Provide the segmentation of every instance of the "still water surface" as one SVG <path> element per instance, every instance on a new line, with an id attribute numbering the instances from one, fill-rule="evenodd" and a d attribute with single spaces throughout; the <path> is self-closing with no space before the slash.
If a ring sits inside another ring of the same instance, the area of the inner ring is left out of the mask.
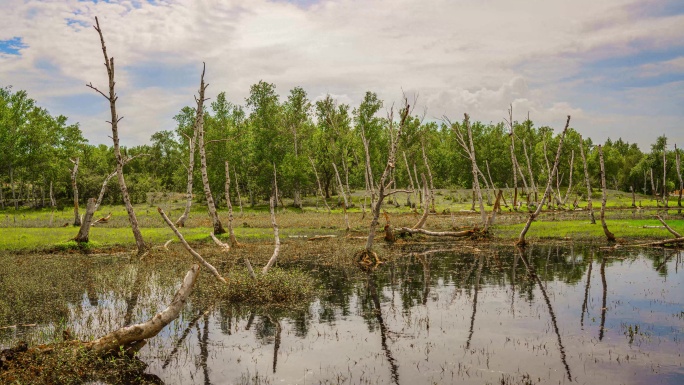
<path id="1" fill-rule="evenodd" d="M 149 364 L 147 372 L 158 375 L 165 384 L 319 384 L 431 384 L 435 383 L 482 384 L 684 384 L 684 280 L 682 256 L 675 251 L 603 252 L 593 246 L 531 247 L 523 253 L 513 248 L 445 250 L 450 247 L 442 245 L 429 250 L 406 251 L 406 255 L 369 273 L 356 270 L 305 266 L 316 275 L 324 289 L 317 299 L 300 310 L 251 308 L 227 303 L 195 306 L 190 302 L 184 314 L 141 350 L 141 359 Z M 51 330 L 68 327 L 83 339 L 129 322 L 138 322 L 155 313 L 173 295 L 173 283 L 164 283 L 157 274 L 151 273 L 138 293 L 126 279 L 119 284 L 128 289 L 110 290 L 117 283 L 108 280 L 109 291 L 80 282 L 77 301 L 67 301 L 66 319 L 0 335 L 3 347 L 22 337 L 36 342 Z M 114 263 L 92 264 L 90 272 L 106 268 Z M 123 271 L 135 277 L 135 264 Z"/>

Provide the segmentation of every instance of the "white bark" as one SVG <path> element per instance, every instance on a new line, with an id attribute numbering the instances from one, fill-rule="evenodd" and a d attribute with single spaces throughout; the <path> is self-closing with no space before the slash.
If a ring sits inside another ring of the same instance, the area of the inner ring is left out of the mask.
<path id="1" fill-rule="evenodd" d="M 325 205 L 328 212 L 329 215 L 331 211 L 331 210 L 328 204 L 322 189 L 321 183 L 318 175 L 316 169 L 315 164 L 312 158 L 310 157 L 309 156 L 310 163 L 311 163 L 318 186 L 318 193 L 321 197 Z"/>
<path id="2" fill-rule="evenodd" d="M 681 238 L 682 236 L 682 235 L 673 229 L 664 221 L 660 215 L 656 215 L 657 219 L 662 223 L 667 230 L 677 238 Z"/>
<path id="3" fill-rule="evenodd" d="M 207 170 L 206 152 L 204 138 L 204 114 L 203 103 L 206 99 L 204 98 L 207 85 L 205 85 L 204 80 L 205 68 L 203 67 L 198 98 L 196 98 L 197 105 L 196 110 L 195 125 L 195 129 L 197 133 L 198 142 L 200 157 L 200 164 L 203 186 L 208 209 L 208 213 L 212 222 L 213 228 L 213 232 L 216 234 L 222 234 L 226 232 L 222 225 L 218 215 L 210 187 Z"/>
<path id="4" fill-rule="evenodd" d="M 112 137 L 114 150 L 117 163 L 117 173 L 119 184 L 131 227 L 136 243 L 139 256 L 146 252 L 147 248 L 138 224 L 137 218 L 134 211 L 127 188 L 123 172 L 124 161 L 120 149 L 118 131 L 118 123 L 121 119 L 116 112 L 116 101 L 119 99 L 115 92 L 114 63 L 114 57 L 110 58 L 107 54 L 106 47 L 101 29 L 96 16 L 96 24 L 95 28 L 99 35 L 103 54 L 108 75 L 109 91 L 108 96 L 90 84 L 87 85 L 106 98 L 109 102 L 110 106 Z"/>
<path id="5" fill-rule="evenodd" d="M 675 155 L 676 159 L 675 160 L 676 170 L 679 182 L 678 201 L 678 206 L 680 207 L 682 206 L 681 201 L 684 188 L 684 184 L 681 171 L 681 162 L 679 150 L 677 148 L 675 143 Z"/>
<path id="6" fill-rule="evenodd" d="M 558 165 L 562 151 L 564 139 L 568 129 L 571 117 L 568 115 L 565 127 L 561 134 L 555 159 L 553 169 L 549 175 L 544 194 L 535 211 L 528 219 L 525 226 L 521 232 L 516 245 L 523 246 L 526 244 L 525 236 L 530 227 L 532 222 L 534 221 L 541 211 L 545 201 L 550 195 L 552 191 L 552 186 L 553 176 L 557 171 Z"/>
<path id="7" fill-rule="evenodd" d="M 161 216 L 177 237 L 186 250 L 205 267 L 220 281 L 227 284 L 227 281 L 220 274 L 215 267 L 208 262 L 190 246 L 176 227 L 161 208 L 158 207 L 157 209 Z"/>
<path id="8" fill-rule="evenodd" d="M 73 239 L 77 242 L 82 243 L 89 243 L 89 233 L 92 222 L 92 218 L 95 211 L 95 200 L 92 198 L 90 198 L 87 203 L 86 212 L 77 236 Z"/>
<path id="9" fill-rule="evenodd" d="M 413 180 L 413 179 L 407 158 L 405 152 L 402 152 L 405 163 L 407 173 L 409 180 L 411 193 L 407 193 L 407 200 L 410 208 L 411 202 L 410 198 L 411 194 L 415 194 L 415 186 Z M 415 198 L 414 201 L 416 200 Z"/>
<path id="10" fill-rule="evenodd" d="M 601 145 L 598 145 L 598 149 L 599 155 L 601 176 L 602 194 L 602 200 L 600 218 L 604 232 L 606 236 L 608 241 L 613 242 L 616 240 L 614 235 L 610 232 L 607 226 L 605 219 L 605 211 L 607 196 L 607 191 L 605 177 L 605 171 L 603 153 Z"/>
<path id="11" fill-rule="evenodd" d="M 424 143 L 425 142 L 421 141 L 421 145 L 423 160 L 428 173 L 429 180 L 430 184 L 430 192 L 429 197 L 430 195 L 431 208 L 432 212 L 436 212 L 435 207 L 434 187 L 432 174 L 431 171 L 428 160 L 425 150 Z"/>
<path id="12" fill-rule="evenodd" d="M 233 212 L 232 203 L 230 197 L 230 180 L 229 163 L 227 160 L 225 163 L 225 176 L 226 180 L 225 185 L 225 198 L 227 203 L 229 218 L 228 229 L 231 246 L 236 247 L 239 245 L 234 233 L 233 224 Z"/>
<path id="13" fill-rule="evenodd" d="M 338 182 L 340 193 L 342 194 L 344 202 L 344 217 L 345 221 L 346 231 L 350 230 L 348 215 L 347 210 L 348 206 L 348 202 L 340 176 L 337 168 L 335 163 L 333 161 L 332 163 L 336 176 L 336 178 Z"/>
<path id="14" fill-rule="evenodd" d="M 475 232 L 472 230 L 465 230 L 456 232 L 448 231 L 439 232 L 426 230 L 421 228 L 413 228 L 402 227 L 394 230 L 400 233 L 404 232 L 412 234 L 421 234 L 431 236 L 461 237 L 466 237 L 471 235 Z"/>
<path id="15" fill-rule="evenodd" d="M 428 217 L 429 209 L 427 204 L 423 205 L 423 214 L 416 225 L 413 226 L 413 229 L 421 229 L 424 225 L 426 222 Z M 427 185 L 425 175 L 422 173 L 421 175 L 423 187 L 423 195 L 427 197 Z"/>
<path id="16" fill-rule="evenodd" d="M 270 201 L 270 210 L 271 218 L 274 234 L 274 240 L 275 244 L 274 251 L 271 257 L 267 263 L 262 270 L 262 274 L 267 274 L 268 270 L 275 264 L 279 255 L 280 247 L 280 242 L 278 226 L 276 222 L 274 207 L 274 201 L 275 197 L 271 196 Z"/>
<path id="17" fill-rule="evenodd" d="M 568 187 L 566 191 L 566 193 L 562 201 L 562 204 L 565 205 L 572 189 L 572 183 L 574 167 L 574 150 L 572 150 L 571 153 L 570 165 L 569 178 Z"/>
<path id="18" fill-rule="evenodd" d="M 79 159 L 78 157 L 74 159 L 70 159 L 74 166 L 71 173 L 71 179 L 73 192 L 74 206 L 74 221 L 73 226 L 81 226 L 81 221 L 79 213 L 79 201 L 77 181 L 77 176 L 79 164 Z"/>
<path id="19" fill-rule="evenodd" d="M 131 350 L 137 351 L 144 345 L 144 341 L 155 336 L 167 325 L 178 317 L 191 293 L 200 270 L 200 266 L 195 263 L 186 274 L 181 285 L 170 304 L 165 309 L 158 313 L 146 322 L 125 327 L 116 330 L 94 341 L 90 342 L 84 343 L 85 348 L 93 352 L 98 355 L 102 355 L 115 352 L 123 348 L 127 351 Z"/>
<path id="20" fill-rule="evenodd" d="M 592 196 L 590 180 L 588 170 L 586 159 L 584 151 L 584 141 L 580 135 L 580 153 L 582 158 L 586 185 L 587 191 L 587 207 L 590 216 L 591 224 L 596 224 L 593 208 L 592 201 Z"/>
<path id="21" fill-rule="evenodd" d="M 669 207 L 668 206 L 668 203 L 669 197 L 667 193 L 667 167 L 666 148 L 666 144 L 663 149 L 663 183 L 662 198 L 665 208 Z"/>
<path id="22" fill-rule="evenodd" d="M 464 114 L 464 128 L 467 134 L 467 143 L 463 133 L 459 126 L 453 127 L 453 130 L 456 134 L 457 140 L 459 144 L 463 149 L 471 162 L 471 168 L 473 179 L 473 188 L 479 203 L 482 226 L 484 227 L 483 231 L 487 232 L 487 218 L 480 188 L 478 169 L 472 135 L 472 130 L 469 122 L 469 118 L 468 114 Z"/>
<path id="23" fill-rule="evenodd" d="M 177 227 L 184 227 L 185 223 L 189 216 L 190 210 L 192 205 L 193 193 L 193 183 L 195 160 L 194 161 L 195 152 L 195 148 L 197 137 L 198 131 L 194 128 L 192 137 L 188 136 L 187 137 L 189 144 L 189 157 L 187 169 L 186 199 L 185 209 L 183 213 L 176 222 Z"/>

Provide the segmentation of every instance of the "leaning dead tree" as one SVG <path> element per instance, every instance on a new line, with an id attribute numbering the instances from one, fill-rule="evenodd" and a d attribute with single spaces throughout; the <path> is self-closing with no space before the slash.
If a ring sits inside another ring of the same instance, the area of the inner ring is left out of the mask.
<path id="1" fill-rule="evenodd" d="M 404 97 L 404 106 L 400 112 L 400 120 L 398 124 L 393 120 L 393 109 L 390 110 L 387 122 L 390 144 L 386 166 L 377 184 L 377 190 L 372 186 L 376 183 L 372 178 L 372 173 L 369 149 L 369 142 L 363 134 L 362 137 L 364 144 L 366 159 L 366 176 L 368 177 L 372 196 L 376 198 L 371 200 L 371 208 L 372 218 L 365 248 L 357 254 L 359 260 L 368 261 L 372 258 L 377 264 L 379 261 L 378 256 L 372 249 L 382 207 L 383 200 L 390 195 L 399 192 L 399 190 L 389 191 L 392 183 L 389 179 L 391 172 L 395 167 L 396 159 L 396 152 L 402 133 L 411 110 L 407 99 Z"/>
<path id="2" fill-rule="evenodd" d="M 563 144 L 569 125 L 571 117 L 568 114 L 566 124 L 561 134 L 554 163 L 553 168 L 549 174 L 544 194 L 535 211 L 535 212 L 530 215 L 526 224 L 520 234 L 516 244 L 522 247 L 526 245 L 525 236 L 531 225 L 531 224 L 537 217 L 540 213 L 544 204 L 545 200 L 551 198 L 553 177 L 557 173 L 560 156 L 562 152 Z"/>
<path id="3" fill-rule="evenodd" d="M 662 198 L 664 206 L 666 209 L 668 207 L 668 203 L 669 197 L 667 191 L 667 159 L 666 154 L 667 152 L 666 147 L 666 143 L 663 149 L 663 179 L 662 188 L 663 186 L 662 194 Z"/>
<path id="4" fill-rule="evenodd" d="M 116 102 L 118 98 L 115 91 L 115 76 L 114 58 L 108 56 L 102 31 L 99 25 L 97 17 L 95 18 L 96 24 L 94 27 L 98 33 L 100 38 L 101 46 L 105 61 L 105 65 L 108 75 L 109 90 L 108 95 L 104 93 L 90 83 L 86 85 L 100 94 L 108 100 L 110 105 L 111 120 L 109 122 L 112 129 L 112 137 L 114 150 L 117 163 L 117 174 L 119 184 L 131 227 L 136 243 L 139 255 L 142 255 L 147 249 L 133 208 L 125 181 L 123 172 L 124 160 L 119 147 L 118 124 L 122 118 L 117 115 L 116 108 Z"/>
<path id="5" fill-rule="evenodd" d="M 179 289 L 174 296 L 170 304 L 163 310 L 145 322 L 124 327 L 111 332 L 96 340 L 88 342 L 82 342 L 81 345 L 87 350 L 100 356 L 123 350 L 130 353 L 134 353 L 140 350 L 145 344 L 147 339 L 154 337 L 167 325 L 177 318 L 180 314 L 191 293 L 199 274 L 200 268 L 199 264 L 194 264 L 186 274 Z"/>
<path id="6" fill-rule="evenodd" d="M 457 142 L 463 150 L 467 158 L 471 161 L 471 165 L 473 178 L 473 188 L 479 204 L 483 232 L 487 232 L 487 216 L 486 214 L 479 181 L 479 173 L 473 141 L 472 132 L 468 114 L 464 114 L 464 120 L 462 126 L 457 123 L 450 125 L 453 131 L 456 135 Z"/>
<path id="7" fill-rule="evenodd" d="M 208 209 L 208 213 L 212 222 L 214 234 L 222 234 L 226 232 L 219 218 L 211 191 L 208 176 L 206 155 L 204 137 L 204 111 L 203 104 L 205 100 L 205 91 L 208 86 L 204 81 L 205 69 L 205 65 L 203 65 L 203 69 L 201 77 L 199 92 L 199 97 L 195 98 L 197 106 L 194 126 L 195 128 L 199 148 L 201 173 L 203 186 Z"/>
<path id="8" fill-rule="evenodd" d="M 425 149 L 424 139 L 421 135 L 421 145 L 423 161 L 425 166 L 428 173 L 429 180 L 430 184 L 430 188 L 429 195 L 431 209 L 430 207 L 431 212 L 436 212 L 435 207 L 434 187 L 433 178 L 429 164 L 428 158 Z M 423 180 L 423 184 L 425 184 L 425 180 Z"/>
<path id="9" fill-rule="evenodd" d="M 611 233 L 608 228 L 605 219 L 605 210 L 607 198 L 604 161 L 602 147 L 599 143 L 598 148 L 600 167 L 601 176 L 602 194 L 602 199 L 600 217 L 601 223 L 606 237 L 609 242 L 615 242 L 616 240 L 614 234 Z"/>
<path id="10" fill-rule="evenodd" d="M 271 218 L 274 234 L 274 251 L 271 257 L 267 263 L 262 270 L 262 274 L 267 274 L 269 270 L 275 263 L 279 255 L 280 247 L 279 229 L 276 220 L 274 207 L 275 205 L 275 197 L 271 195 L 270 202 L 270 210 Z"/>
<path id="11" fill-rule="evenodd" d="M 592 203 L 592 197 L 591 186 L 588 169 L 587 165 L 586 158 L 584 151 L 584 140 L 580 135 L 580 152 L 582 159 L 583 164 L 585 181 L 587 190 L 587 209 L 589 212 L 591 224 L 596 224 Z"/>
<path id="12" fill-rule="evenodd" d="M 186 197 L 186 202 L 183 214 L 177 219 L 176 224 L 179 227 L 184 227 L 189 215 L 192 204 L 193 192 L 194 167 L 195 165 L 195 148 L 198 132 L 196 128 L 194 128 L 192 136 L 186 135 L 189 146 L 189 154 L 188 165 L 186 166 L 187 174 Z"/>
<path id="13" fill-rule="evenodd" d="M 74 202 L 74 221 L 73 226 L 81 226 L 81 219 L 79 213 L 79 205 L 78 201 L 79 201 L 77 181 L 76 177 L 78 172 L 79 163 L 79 159 L 78 157 L 74 159 L 69 159 L 73 164 L 73 168 L 71 174 L 71 179 L 73 192 Z"/>

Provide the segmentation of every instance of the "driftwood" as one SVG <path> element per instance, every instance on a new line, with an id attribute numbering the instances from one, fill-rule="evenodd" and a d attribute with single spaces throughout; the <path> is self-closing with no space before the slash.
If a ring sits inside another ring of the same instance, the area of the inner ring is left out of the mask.
<path id="1" fill-rule="evenodd" d="M 87 86 L 100 94 L 108 100 L 110 105 L 111 120 L 109 122 L 111 126 L 114 151 L 117 163 L 116 166 L 119 185 L 127 212 L 138 251 L 138 255 L 142 255 L 146 252 L 148 247 L 145 243 L 130 199 L 123 172 L 124 160 L 119 145 L 118 124 L 123 117 L 119 117 L 116 111 L 116 102 L 118 98 L 115 91 L 114 64 L 114 58 L 108 56 L 102 31 L 99 24 L 98 17 L 95 18 L 96 24 L 94 27 L 99 34 L 102 51 L 105 61 L 105 65 L 108 75 L 108 94 L 104 93 L 90 83 Z"/>
<path id="2" fill-rule="evenodd" d="M 431 236 L 436 236 L 441 237 L 445 236 L 450 237 L 465 237 L 473 235 L 477 231 L 473 229 L 454 232 L 455 231 L 442 231 L 444 232 L 431 231 L 419 228 L 418 229 L 403 227 L 395 229 L 395 231 L 400 233 L 417 234 L 421 234 Z"/>
<path id="3" fill-rule="evenodd" d="M 157 209 L 160 214 L 169 227 L 170 227 L 186 250 L 205 267 L 220 281 L 227 284 L 227 281 L 220 274 L 215 267 L 208 262 L 190 246 L 176 227 L 161 208 L 159 206 Z"/>
<path id="4" fill-rule="evenodd" d="M 155 336 L 167 325 L 178 317 L 191 293 L 200 270 L 199 264 L 194 264 L 186 274 L 180 287 L 170 304 L 165 309 L 158 313 L 146 322 L 125 327 L 116 330 L 94 341 L 82 343 L 84 347 L 98 355 L 102 355 L 118 351 L 123 348 L 126 352 L 136 352 L 144 345 L 146 340 Z"/>
<path id="5" fill-rule="evenodd" d="M 549 173 L 546 188 L 541 200 L 538 204 L 535 212 L 530 215 L 526 224 L 522 231 L 516 244 L 522 247 L 526 244 L 525 236 L 530 227 L 532 222 L 534 221 L 541 211 L 545 200 L 549 197 L 552 192 L 552 186 L 553 176 L 557 171 L 561 153 L 562 153 L 563 144 L 565 136 L 569 127 L 571 116 L 568 114 L 565 127 L 561 134 L 554 163 L 553 170 Z"/>
<path id="6" fill-rule="evenodd" d="M 605 209 L 607 197 L 605 175 L 605 171 L 603 153 L 601 145 L 598 145 L 599 158 L 600 164 L 601 177 L 602 193 L 602 200 L 600 216 L 601 223 L 606 237 L 609 242 L 615 242 L 616 240 L 614 234 L 610 232 L 607 226 L 605 219 Z"/>
<path id="7" fill-rule="evenodd" d="M 90 224 L 93 225 L 101 223 L 107 223 L 112 216 L 112 215 L 111 211 L 107 216 L 99 218 Z M 95 210 L 97 210 L 97 202 L 95 205 Z"/>

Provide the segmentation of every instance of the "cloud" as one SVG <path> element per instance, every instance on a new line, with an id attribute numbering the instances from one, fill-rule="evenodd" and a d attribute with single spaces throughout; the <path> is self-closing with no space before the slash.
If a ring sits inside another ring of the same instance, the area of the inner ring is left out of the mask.
<path id="1" fill-rule="evenodd" d="M 236 1 L 203 0 L 115 1 L 107 2 L 10 0 L 0 18 L 0 40 L 20 38 L 25 46 L 18 55 L 0 55 L 0 84 L 10 84 L 25 90 L 54 113 L 62 113 L 79 122 L 93 143 L 108 142 L 108 138 L 89 128 L 108 119 L 105 99 L 89 96 L 84 84 L 107 85 L 99 39 L 91 27 L 97 14 L 104 31 L 109 54 L 115 57 L 121 116 L 125 116 L 127 135 L 121 135 L 124 145 L 144 144 L 155 130 L 173 129 L 173 116 L 182 106 L 192 104 L 203 60 L 207 66 L 210 97 L 226 90 L 229 100 L 242 105 L 251 85 L 261 80 L 275 83 L 282 96 L 295 86 L 303 87 L 315 101 L 330 92 L 342 102 L 357 106 L 366 90 L 374 91 L 389 104 L 400 99 L 402 90 L 419 93 L 421 106 L 428 108 L 428 116 L 459 118 L 464 111 L 480 121 L 501 121 L 511 103 L 521 119 L 528 111 L 537 125 L 562 126 L 567 113 L 597 141 L 612 133 L 597 125 L 610 121 L 605 127 L 631 127 L 652 114 L 639 106 L 665 104 L 660 120 L 665 131 L 674 136 L 683 113 L 681 96 L 671 86 L 680 82 L 684 31 L 684 8 L 673 0 L 662 3 L 623 0 L 519 3 L 502 0 L 453 2 L 448 0 L 425 2 L 404 0 Z M 622 136 L 646 146 L 652 139 Z M 629 90 L 639 87 L 644 96 Z"/>

